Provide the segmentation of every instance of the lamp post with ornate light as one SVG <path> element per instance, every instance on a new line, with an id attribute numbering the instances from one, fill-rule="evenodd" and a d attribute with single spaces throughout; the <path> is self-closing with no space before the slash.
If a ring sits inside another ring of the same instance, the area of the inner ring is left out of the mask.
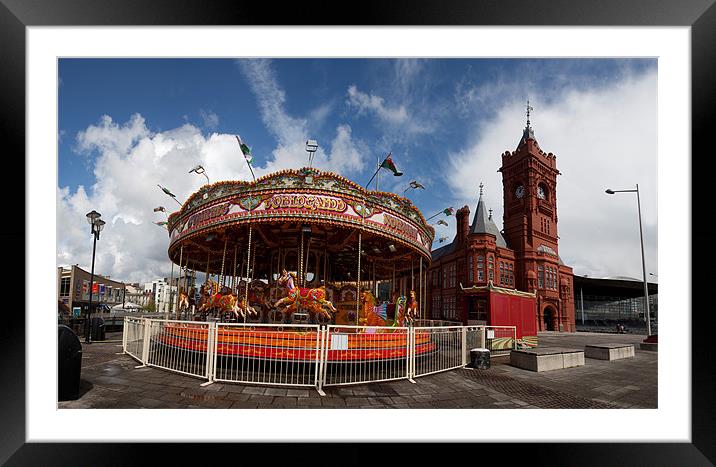
<path id="1" fill-rule="evenodd" d="M 91 232 L 94 238 L 93 243 L 91 271 L 89 297 L 89 306 L 87 316 L 87 329 L 85 339 L 85 343 L 90 344 L 92 343 L 91 336 L 91 323 L 92 301 L 93 289 L 96 243 L 99 238 L 100 233 L 105 224 L 105 221 L 101 220 L 101 214 L 93 210 L 86 215 L 88 222 L 91 227 Z"/>
<path id="2" fill-rule="evenodd" d="M 628 190 L 614 190 L 608 189 L 604 191 L 608 194 L 613 194 L 623 192 L 635 192 L 637 196 L 638 211 L 641 247 L 641 252 L 643 273 L 644 291 L 646 318 L 646 325 L 647 339 L 651 334 L 650 311 L 648 291 L 647 278 L 645 263 L 644 245 L 643 236 L 642 221 L 640 205 L 640 201 L 638 184 L 636 184 L 636 188 Z"/>

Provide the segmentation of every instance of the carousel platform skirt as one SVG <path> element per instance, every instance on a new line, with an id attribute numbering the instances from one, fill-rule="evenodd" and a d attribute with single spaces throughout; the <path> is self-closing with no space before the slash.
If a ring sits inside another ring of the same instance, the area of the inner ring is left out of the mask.
<path id="1" fill-rule="evenodd" d="M 228 357 L 301 362 L 312 363 L 317 361 L 320 343 L 318 331 L 302 331 L 257 325 L 249 327 L 234 327 L 220 328 L 217 333 L 216 351 L 219 357 Z M 407 355 L 407 335 L 404 330 L 380 329 L 387 332 L 365 332 L 332 333 L 332 336 L 341 336 L 334 345 L 331 338 L 327 339 L 327 361 L 335 363 L 353 363 L 405 359 Z M 167 324 L 162 331 L 152 338 L 156 342 L 180 350 L 205 353 L 207 348 L 208 334 L 206 327 L 188 324 Z M 437 344 L 431 340 L 428 332 L 415 332 L 416 356 L 424 356 L 437 352 Z"/>

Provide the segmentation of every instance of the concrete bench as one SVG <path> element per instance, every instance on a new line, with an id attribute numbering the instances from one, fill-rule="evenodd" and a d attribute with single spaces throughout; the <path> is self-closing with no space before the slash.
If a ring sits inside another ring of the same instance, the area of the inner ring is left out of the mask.
<path id="1" fill-rule="evenodd" d="M 521 350 L 513 350 L 510 354 L 510 365 L 527 370 L 539 372 L 581 366 L 585 365 L 584 356 L 584 351 L 579 349 L 563 348 L 556 347 L 552 348 L 537 348 Z"/>
<path id="2" fill-rule="evenodd" d="M 585 354 L 586 358 L 605 360 L 614 360 L 627 358 L 631 358 L 635 356 L 634 345 L 632 344 L 604 343 L 606 344 L 591 344 L 585 346 Z"/>

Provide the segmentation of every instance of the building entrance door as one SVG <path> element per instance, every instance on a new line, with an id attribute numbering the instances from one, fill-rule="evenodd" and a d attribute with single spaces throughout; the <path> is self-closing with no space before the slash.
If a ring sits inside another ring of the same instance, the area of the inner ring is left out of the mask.
<path id="1" fill-rule="evenodd" d="M 550 307 L 546 307 L 543 312 L 544 320 L 543 324 L 543 328 L 548 331 L 555 331 L 556 327 L 555 318 L 556 318 L 554 310 Z"/>

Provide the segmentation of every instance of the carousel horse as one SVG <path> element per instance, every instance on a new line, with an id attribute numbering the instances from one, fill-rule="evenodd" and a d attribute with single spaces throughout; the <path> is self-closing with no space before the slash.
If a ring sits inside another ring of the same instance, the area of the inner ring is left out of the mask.
<path id="1" fill-rule="evenodd" d="M 393 302 L 395 305 L 395 318 L 393 323 L 393 327 L 401 327 L 406 325 L 407 317 L 407 298 L 404 296 L 400 296 L 396 291 L 393 295 Z"/>
<path id="2" fill-rule="evenodd" d="M 286 312 L 290 314 L 296 311 L 299 305 L 303 308 L 317 315 L 322 315 L 328 320 L 332 319 L 331 312 L 336 313 L 337 311 L 331 302 L 326 299 L 326 294 L 325 287 L 313 288 L 300 288 L 295 286 L 295 273 L 289 273 L 284 269 L 281 276 L 277 281 L 279 285 L 285 285 L 288 295 L 284 298 L 275 303 L 274 308 L 284 307 Z"/>
<path id="3" fill-rule="evenodd" d="M 245 321 L 247 316 L 257 316 L 258 312 L 254 308 L 250 306 L 246 298 L 245 297 L 235 303 L 233 308 L 234 312 L 240 314 Z"/>
<path id="4" fill-rule="evenodd" d="M 416 298 L 416 292 L 412 289 L 410 293 L 410 298 L 407 303 L 406 312 L 406 318 L 408 325 L 412 325 L 416 316 L 418 316 L 418 302 Z"/>
<path id="5" fill-rule="evenodd" d="M 377 300 L 370 290 L 363 290 L 361 294 L 361 304 L 358 323 L 359 325 L 371 327 L 378 326 L 385 326 L 385 320 L 376 310 Z"/>

